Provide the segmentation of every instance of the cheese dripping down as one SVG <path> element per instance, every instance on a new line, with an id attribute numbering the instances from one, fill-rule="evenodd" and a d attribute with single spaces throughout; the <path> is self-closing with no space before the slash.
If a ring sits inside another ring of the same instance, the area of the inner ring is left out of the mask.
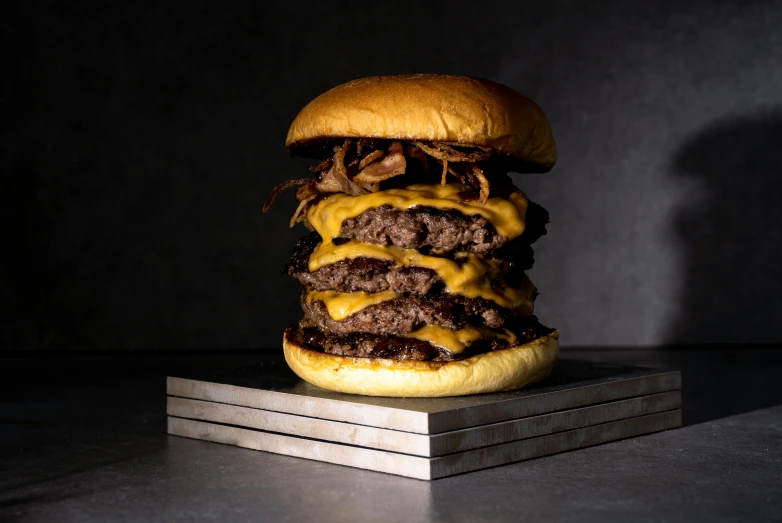
<path id="1" fill-rule="evenodd" d="M 399 295 L 393 291 L 387 291 L 376 293 L 369 293 L 362 291 L 357 292 L 341 293 L 331 290 L 320 291 L 310 290 L 307 294 L 306 298 L 307 302 L 322 301 L 326 307 L 330 317 L 334 320 L 339 321 L 343 320 L 362 309 L 372 305 L 397 298 Z"/>

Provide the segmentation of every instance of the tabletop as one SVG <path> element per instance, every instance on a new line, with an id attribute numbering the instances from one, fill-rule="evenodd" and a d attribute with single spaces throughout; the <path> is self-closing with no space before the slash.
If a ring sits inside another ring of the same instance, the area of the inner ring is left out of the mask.
<path id="1" fill-rule="evenodd" d="M 166 374 L 240 364 L 284 365 L 278 351 L 116 352 L 0 353 L 0 519 L 12 521 L 342 521 L 543 521 L 781 521 L 782 512 L 782 349 L 738 347 L 730 349 L 664 350 L 562 349 L 567 358 L 682 370 L 684 428 L 428 482 L 171 436 L 165 434 L 165 378 Z"/>

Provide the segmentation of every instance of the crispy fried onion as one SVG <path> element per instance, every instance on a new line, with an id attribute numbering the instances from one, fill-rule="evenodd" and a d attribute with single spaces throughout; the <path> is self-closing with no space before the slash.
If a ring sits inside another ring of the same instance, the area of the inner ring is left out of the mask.
<path id="1" fill-rule="evenodd" d="M 448 160 L 442 160 L 442 164 L 443 168 L 441 176 L 441 185 L 444 186 L 446 185 L 446 180 L 448 172 Z"/>
<path id="2" fill-rule="evenodd" d="M 362 170 L 377 159 L 384 155 L 384 151 L 379 149 L 369 154 L 360 161 L 358 166 L 360 170 Z"/>
<path id="3" fill-rule="evenodd" d="M 267 212 L 282 192 L 295 186 L 309 184 L 315 181 L 311 178 L 302 178 L 300 179 L 295 179 L 286 181 L 275 187 L 265 203 L 262 209 L 264 213 Z"/>
<path id="4" fill-rule="evenodd" d="M 318 175 L 316 187 L 319 192 L 324 193 L 330 193 L 343 192 L 349 194 L 361 194 L 361 189 L 348 178 L 347 171 L 344 161 L 348 151 L 353 147 L 353 140 L 347 139 L 341 147 L 335 147 L 332 164 L 327 170 L 323 171 Z"/>
<path id="5" fill-rule="evenodd" d="M 306 209 L 309 203 L 320 195 L 320 193 L 317 188 L 317 184 L 314 179 L 310 179 L 308 184 L 301 186 L 296 193 L 296 197 L 300 203 L 290 221 L 290 227 L 294 227 L 296 223 L 304 219 Z"/>
<path id="6" fill-rule="evenodd" d="M 447 144 L 439 142 L 433 142 L 430 146 L 419 141 L 414 142 L 414 144 L 427 154 L 439 160 L 446 160 L 452 162 L 473 162 L 488 161 L 490 158 L 490 153 L 482 148 L 479 151 L 470 153 L 462 152 Z"/>
<path id="7" fill-rule="evenodd" d="M 406 169 L 406 161 L 403 153 L 404 148 L 401 142 L 393 142 L 387 150 L 387 154 L 379 161 L 371 161 L 353 178 L 355 181 L 374 184 L 405 173 Z"/>
<path id="8" fill-rule="evenodd" d="M 333 157 L 328 157 L 322 161 L 317 165 L 309 168 L 310 171 L 317 173 L 327 169 L 331 167 L 333 163 Z"/>
<path id="9" fill-rule="evenodd" d="M 480 202 L 485 205 L 488 201 L 490 190 L 490 185 L 482 169 L 475 164 L 468 164 L 467 172 L 473 185 L 475 185 L 476 179 L 480 188 Z"/>
<path id="10" fill-rule="evenodd" d="M 378 191 L 381 182 L 405 173 L 408 167 L 407 159 L 413 159 L 418 162 L 426 176 L 434 176 L 432 162 L 440 165 L 441 169 L 439 173 L 440 183 L 446 185 L 449 173 L 462 183 L 471 185 L 479 190 L 479 200 L 485 204 L 488 200 L 491 186 L 483 171 L 476 163 L 490 160 L 493 151 L 489 147 L 470 146 L 469 152 L 461 150 L 468 146 L 435 142 L 392 142 L 363 138 L 358 140 L 346 139 L 342 145 L 333 147 L 333 154 L 309 170 L 319 173 L 313 178 L 289 180 L 275 187 L 263 207 L 263 213 L 267 211 L 282 192 L 296 186 L 300 186 L 296 193 L 299 205 L 290 222 L 291 226 L 300 221 L 306 222 L 306 211 L 309 205 L 320 196 L 340 192 L 355 196 Z"/>
<path id="11" fill-rule="evenodd" d="M 455 163 L 452 163 L 447 166 L 448 173 L 452 175 L 458 179 L 460 183 L 467 183 L 467 180 L 464 174 L 457 169 Z M 443 160 L 444 165 L 448 161 Z"/>

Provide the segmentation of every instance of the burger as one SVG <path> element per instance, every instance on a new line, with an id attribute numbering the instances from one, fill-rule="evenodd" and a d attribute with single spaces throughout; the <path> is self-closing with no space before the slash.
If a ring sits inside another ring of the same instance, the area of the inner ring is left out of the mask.
<path id="1" fill-rule="evenodd" d="M 290 126 L 285 144 L 292 155 L 313 158 L 312 176 L 285 181 L 274 189 L 264 207 L 264 213 L 284 190 L 295 187 L 298 205 L 290 224 L 301 222 L 312 232 L 298 241 L 284 271 L 305 285 L 300 299 L 304 317 L 284 332 L 283 345 L 287 365 L 303 380 L 329 390 L 364 395 L 406 397 L 451 396 L 514 390 L 547 377 L 558 355 L 558 331 L 541 325 L 533 314 L 537 290 L 525 273 L 533 266 L 532 244 L 545 233 L 549 213 L 513 184 L 508 172 L 547 172 L 556 162 L 556 146 L 545 114 L 536 104 L 506 86 L 486 80 L 460 76 L 422 74 L 363 78 L 339 86 L 315 98 L 301 110 Z"/>

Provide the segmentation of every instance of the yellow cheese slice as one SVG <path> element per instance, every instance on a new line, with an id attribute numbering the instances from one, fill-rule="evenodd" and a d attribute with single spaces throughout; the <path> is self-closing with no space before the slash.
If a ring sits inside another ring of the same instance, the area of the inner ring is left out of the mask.
<path id="1" fill-rule="evenodd" d="M 338 193 L 328 196 L 310 208 L 307 213 L 307 218 L 310 223 L 326 242 L 340 235 L 342 224 L 345 219 L 354 218 L 369 209 L 385 205 L 390 205 L 400 210 L 405 210 L 418 206 L 428 206 L 440 209 L 452 209 L 457 210 L 468 216 L 478 214 L 484 217 L 494 226 L 498 233 L 509 239 L 517 237 L 524 231 L 526 211 L 528 202 L 526 195 L 518 189 L 507 198 L 491 197 L 485 205 L 476 200 L 464 201 L 460 194 L 468 189 L 465 185 L 459 184 L 414 184 L 405 188 L 393 189 L 357 196 Z"/>

